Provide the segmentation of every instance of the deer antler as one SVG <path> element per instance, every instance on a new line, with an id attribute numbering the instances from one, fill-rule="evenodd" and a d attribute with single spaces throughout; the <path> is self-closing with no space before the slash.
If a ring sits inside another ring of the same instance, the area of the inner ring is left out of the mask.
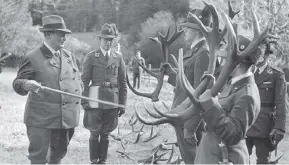
<path id="1" fill-rule="evenodd" d="M 183 32 L 183 30 L 179 30 L 177 26 L 175 24 L 175 30 L 172 36 L 170 37 L 169 38 L 170 27 L 169 27 L 165 36 L 160 33 L 158 33 L 158 38 L 149 38 L 158 44 L 160 45 L 162 53 L 163 62 L 168 62 L 168 58 L 169 54 L 168 49 L 170 44 L 171 45 Z M 129 81 L 128 76 L 126 76 L 128 86 L 131 90 L 131 91 L 137 95 L 149 98 L 151 98 L 153 102 L 155 102 L 159 100 L 158 97 L 159 94 L 163 84 L 164 74 L 165 76 L 165 71 L 164 69 L 157 73 L 153 73 L 138 62 L 137 62 L 143 69 L 157 79 L 158 82 L 157 85 L 156 89 L 151 93 L 145 93 L 139 92 L 132 87 Z"/>
<path id="2" fill-rule="evenodd" d="M 238 11 L 234 11 L 231 4 L 231 0 L 228 0 L 228 5 L 229 13 L 228 13 L 230 18 L 233 19 L 235 16 L 236 15 L 240 12 L 240 10 Z"/>

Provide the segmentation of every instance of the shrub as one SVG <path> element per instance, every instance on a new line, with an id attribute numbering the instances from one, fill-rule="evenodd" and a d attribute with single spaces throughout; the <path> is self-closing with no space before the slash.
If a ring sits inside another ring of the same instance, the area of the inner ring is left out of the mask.
<path id="1" fill-rule="evenodd" d="M 153 18 L 148 18 L 145 22 L 141 24 L 141 31 L 139 32 L 139 36 L 140 40 L 137 44 L 138 49 L 140 49 L 142 53 L 142 56 L 146 59 L 146 63 L 151 63 L 153 68 L 159 67 L 162 60 L 162 56 L 160 48 L 160 46 L 149 39 L 149 37 L 156 37 L 158 32 L 162 33 L 163 35 L 166 34 L 168 27 L 175 24 L 176 22 L 173 16 L 170 12 L 166 11 L 161 11 L 159 12 L 154 14 Z M 173 54 L 177 57 L 178 57 L 177 53 L 179 48 L 184 48 L 186 53 L 187 48 L 188 48 L 186 43 L 185 42 L 183 35 L 181 35 L 175 42 L 170 45 L 169 50 L 169 54 Z M 171 36 L 174 30 L 172 27 L 170 31 L 171 35 L 170 33 Z"/>

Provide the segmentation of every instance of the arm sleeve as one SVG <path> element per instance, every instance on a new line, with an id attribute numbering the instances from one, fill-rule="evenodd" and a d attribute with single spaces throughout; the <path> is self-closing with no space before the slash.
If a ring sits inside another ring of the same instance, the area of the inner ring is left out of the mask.
<path id="1" fill-rule="evenodd" d="M 28 80 L 33 80 L 34 78 L 35 72 L 32 64 L 28 58 L 26 58 L 21 62 L 20 67 L 18 71 L 17 76 L 14 80 L 12 86 L 13 84 L 13 87 L 14 91 L 20 95 L 24 96 L 28 94 L 28 90 L 27 92 L 23 87 L 23 84 Z"/>
<path id="2" fill-rule="evenodd" d="M 276 116 L 274 128 L 277 129 L 281 130 L 285 132 L 286 118 L 287 107 L 286 104 L 286 88 L 287 90 L 285 78 L 283 72 L 279 72 L 276 77 L 275 92 L 275 98 L 276 112 Z"/>
<path id="3" fill-rule="evenodd" d="M 256 118 L 259 112 L 255 105 L 255 102 L 252 96 L 246 95 L 242 96 L 232 108 L 231 112 L 228 116 L 225 111 L 218 102 L 213 105 L 211 109 L 208 110 L 202 114 L 204 120 L 207 124 L 209 129 L 210 129 L 220 138 L 228 145 L 233 145 L 237 143 L 242 139 L 244 138 L 249 127 L 252 125 Z"/>

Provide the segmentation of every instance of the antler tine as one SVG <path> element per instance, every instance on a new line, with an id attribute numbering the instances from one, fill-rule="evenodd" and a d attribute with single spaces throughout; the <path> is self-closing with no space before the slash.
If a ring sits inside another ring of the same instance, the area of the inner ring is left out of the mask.
<path id="1" fill-rule="evenodd" d="M 149 39 L 150 39 L 156 43 L 160 45 L 161 45 L 161 43 L 158 38 L 159 37 L 149 37 Z"/>
<path id="2" fill-rule="evenodd" d="M 184 31 L 185 30 L 182 30 L 178 29 L 177 25 L 175 23 L 175 27 L 174 34 L 167 40 L 168 44 L 169 45 L 175 41 Z"/>
<path id="3" fill-rule="evenodd" d="M 228 76 L 231 72 L 232 72 L 233 68 L 238 64 L 235 62 L 237 57 L 236 56 L 236 51 L 238 47 L 237 38 L 236 34 L 228 16 L 224 11 L 220 10 L 220 12 L 223 18 L 224 18 L 225 24 L 227 30 L 228 36 L 227 34 L 228 42 L 228 46 L 229 50 L 227 59 L 229 60 L 225 63 L 224 69 L 221 72 L 218 79 L 211 89 L 212 95 L 215 96 L 216 96 L 221 88 L 225 82 Z M 231 60 L 234 59 L 236 59 L 235 60 Z M 228 62 L 229 61 L 231 62 Z"/>
<path id="4" fill-rule="evenodd" d="M 159 114 L 157 114 L 152 112 L 147 108 L 145 104 L 144 103 L 144 107 L 146 111 L 151 117 L 156 118 L 158 119 L 164 117 Z"/>
<path id="5" fill-rule="evenodd" d="M 186 88 L 187 94 L 188 94 L 190 99 L 191 99 L 193 103 L 197 103 L 199 102 L 197 98 L 195 96 L 193 92 L 195 91 L 195 90 L 188 81 L 184 73 L 183 62 L 183 49 L 179 49 L 179 54 L 178 65 L 179 63 L 178 67 L 179 71 L 178 77 L 180 81 L 179 81 L 184 88 L 185 90 Z"/>
<path id="6" fill-rule="evenodd" d="M 163 100 L 162 103 L 168 112 L 169 110 L 170 112 L 170 108 Z"/>
<path id="7" fill-rule="evenodd" d="M 167 41 L 169 39 L 169 35 L 171 26 L 169 26 L 167 30 L 167 32 L 165 36 L 164 37 L 165 40 Z"/>
<path id="8" fill-rule="evenodd" d="M 231 0 L 228 0 L 228 4 L 229 14 L 229 16 L 232 20 L 235 16 L 236 15 L 240 12 L 240 10 L 238 11 L 234 11 L 232 7 Z"/>
<path id="9" fill-rule="evenodd" d="M 213 20 L 212 23 L 212 33 L 213 31 L 217 33 L 219 32 L 219 21 L 217 12 L 215 8 L 212 4 L 208 4 L 207 2 L 203 1 L 203 2 L 206 6 L 207 7 L 208 7 L 212 15 Z"/>
<path id="10" fill-rule="evenodd" d="M 126 72 L 126 78 L 127 84 L 131 91 L 137 95 L 149 98 L 152 98 L 152 94 L 150 93 L 145 93 L 139 92 L 133 88 L 129 81 L 128 75 Z"/>
<path id="11" fill-rule="evenodd" d="M 170 123 L 171 121 L 167 118 L 164 117 L 157 120 L 153 120 L 155 121 L 145 119 L 144 117 L 138 114 L 137 110 L 135 110 L 136 117 L 137 117 L 140 122 L 145 124 L 148 125 L 157 125 L 161 124 Z"/>
<path id="12" fill-rule="evenodd" d="M 153 103 L 155 111 L 161 115 L 168 118 L 176 118 L 180 115 L 177 114 L 174 114 L 164 113 L 159 110 L 156 106 L 155 103 Z"/>
<path id="13" fill-rule="evenodd" d="M 148 73 L 154 77 L 157 78 L 158 76 L 159 75 L 149 70 L 145 67 L 137 60 L 135 61 L 139 64 L 137 65 L 140 65 L 142 69 L 143 69 Z"/>
<path id="14" fill-rule="evenodd" d="M 170 56 L 173 60 L 174 64 L 174 66 L 178 67 L 178 62 L 173 54 L 170 54 Z"/>
<path id="15" fill-rule="evenodd" d="M 193 14 L 189 12 L 188 16 L 192 18 L 193 20 L 194 18 L 194 20 L 200 28 L 201 32 L 205 35 L 209 34 L 208 33 L 208 30 L 206 28 L 196 15 Z M 188 27 L 190 27 L 189 24 Z"/>
<path id="16" fill-rule="evenodd" d="M 243 51 L 238 53 L 241 58 L 241 59 L 247 57 L 245 56 L 254 55 L 253 52 L 254 51 L 255 51 L 257 47 L 261 44 L 263 40 L 269 37 L 278 39 L 279 38 L 270 34 L 268 34 L 269 26 L 270 28 L 270 23 L 268 23 L 266 27 L 263 31 L 264 32 L 260 32 L 260 28 L 258 20 L 256 15 L 252 8 L 251 10 L 253 17 L 254 35 L 253 39 L 246 49 Z"/>

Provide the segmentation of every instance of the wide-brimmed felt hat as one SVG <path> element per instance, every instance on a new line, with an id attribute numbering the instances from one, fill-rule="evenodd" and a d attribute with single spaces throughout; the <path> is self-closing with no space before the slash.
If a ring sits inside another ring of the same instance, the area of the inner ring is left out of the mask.
<path id="1" fill-rule="evenodd" d="M 247 48 L 251 41 L 250 39 L 242 35 L 238 35 L 238 39 L 239 49 L 241 51 L 243 51 Z M 257 62 L 261 55 L 261 49 L 258 47 L 253 53 L 255 54 L 250 56 L 249 56 L 244 59 L 243 62 L 251 62 L 255 64 Z"/>
<path id="2" fill-rule="evenodd" d="M 70 33 L 68 34 L 73 33 L 68 29 L 67 29 L 64 21 L 62 17 L 57 15 L 50 15 L 42 17 L 42 21 L 43 27 L 39 28 L 40 32 L 55 31 L 60 31 L 66 33 Z"/>
<path id="3" fill-rule="evenodd" d="M 118 36 L 118 32 L 115 24 L 112 23 L 112 24 L 105 23 L 102 27 L 100 34 L 96 35 L 99 37 L 104 38 L 108 38 L 112 39 L 117 37 Z"/>
<path id="4" fill-rule="evenodd" d="M 204 26 L 209 27 L 211 25 L 212 19 L 212 15 L 208 7 L 206 6 L 202 9 L 194 9 L 192 10 L 188 13 L 186 22 L 182 23 L 183 26 L 195 29 L 200 29 L 196 22 L 195 21 L 192 16 L 192 14 L 196 15 L 203 24 Z"/>

